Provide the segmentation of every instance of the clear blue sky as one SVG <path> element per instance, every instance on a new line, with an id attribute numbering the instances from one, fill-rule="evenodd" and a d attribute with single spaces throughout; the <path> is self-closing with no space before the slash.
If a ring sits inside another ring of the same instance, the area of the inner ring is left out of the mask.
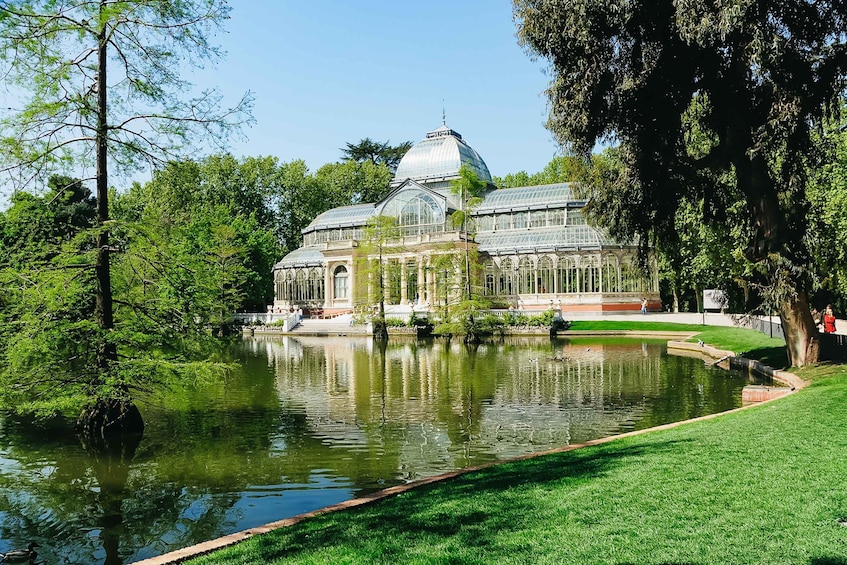
<path id="1" fill-rule="evenodd" d="M 213 38 L 228 54 L 215 68 L 188 78 L 200 86 L 218 86 L 231 104 L 246 90 L 254 92 L 256 125 L 244 130 L 247 141 L 232 140 L 231 152 L 237 156 L 274 155 L 284 162 L 303 158 L 311 170 L 340 159 L 340 148 L 366 137 L 395 144 L 406 140 L 416 142 L 441 124 L 443 99 L 448 124 L 479 152 L 494 176 L 525 170 L 530 173 L 541 170 L 557 153 L 557 145 L 544 126 L 547 112 L 545 62 L 531 60 L 517 43 L 509 0 L 431 1 L 424 2 L 377 0 L 342 1 L 232 0 L 231 18 L 225 25 L 226 32 Z"/>

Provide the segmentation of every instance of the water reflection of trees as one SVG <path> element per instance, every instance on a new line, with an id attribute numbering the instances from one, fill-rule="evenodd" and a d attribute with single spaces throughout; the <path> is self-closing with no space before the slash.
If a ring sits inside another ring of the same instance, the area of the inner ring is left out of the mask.
<path id="1" fill-rule="evenodd" d="M 277 394 L 264 362 L 266 377 L 257 379 L 248 387 L 223 383 L 188 391 L 172 391 L 166 399 L 147 399 L 148 425 L 142 442 L 103 446 L 80 445 L 69 422 L 36 423 L 7 418 L 0 421 L 0 525 L 1 551 L 33 541 L 39 542 L 39 561 L 46 563 L 103 563 L 109 565 L 137 560 L 203 541 L 240 528 L 243 518 L 236 508 L 246 489 L 264 479 L 266 485 L 279 483 L 279 472 L 274 464 L 250 466 L 249 461 L 267 462 L 271 443 L 270 436 L 279 424 Z M 251 380 L 245 372 L 232 378 Z"/>
<path id="2" fill-rule="evenodd" d="M 224 381 L 148 399 L 142 407 L 148 427 L 139 445 L 109 453 L 87 451 L 64 424 L 53 427 L 6 419 L 0 425 L 0 551 L 38 541 L 44 562 L 116 563 L 138 559 L 329 504 L 391 484 L 439 472 L 728 408 L 738 403 L 739 379 L 709 377 L 701 361 L 660 356 L 661 344 L 517 340 L 466 349 L 463 344 L 440 341 L 391 343 L 381 350 L 369 340 L 313 338 L 247 339 L 238 358 L 243 367 Z"/>
<path id="3" fill-rule="evenodd" d="M 588 342 L 517 340 L 482 345 L 470 352 L 462 344 L 443 341 L 391 343 L 382 354 L 367 340 L 300 337 L 253 341 L 253 348 L 264 348 L 274 365 L 280 397 L 305 414 L 308 428 L 328 446 L 378 457 L 385 477 L 407 478 L 439 472 L 446 466 L 459 467 L 531 452 L 729 408 L 737 402 L 738 380 L 709 378 L 700 361 L 661 356 L 661 342 Z M 359 466 L 369 459 L 356 457 Z"/>

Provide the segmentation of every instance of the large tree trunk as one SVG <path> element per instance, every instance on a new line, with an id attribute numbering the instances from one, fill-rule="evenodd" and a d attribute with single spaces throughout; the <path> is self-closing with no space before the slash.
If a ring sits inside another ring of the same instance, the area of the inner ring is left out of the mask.
<path id="1" fill-rule="evenodd" d="M 817 328 L 812 317 L 805 292 L 798 292 L 795 299 L 786 301 L 780 305 L 779 312 L 786 344 L 787 353 L 791 366 L 800 367 L 818 362 L 820 346 Z"/>
<path id="2" fill-rule="evenodd" d="M 121 441 L 122 436 L 143 433 L 144 425 L 142 417 L 138 409 L 133 403 L 116 399 L 109 399 L 99 401 L 82 412 L 77 421 L 77 427 L 82 440 L 94 448 L 100 446 L 105 449 L 116 441 Z"/>
<path id="3" fill-rule="evenodd" d="M 108 134 L 107 109 L 107 41 L 105 24 L 101 23 L 101 29 L 98 37 L 97 116 L 96 147 L 96 180 L 97 222 L 100 230 L 97 236 L 97 257 L 95 270 L 97 282 L 96 295 L 96 317 L 99 327 L 110 331 L 114 326 L 110 270 L 109 232 L 105 227 L 109 220 L 107 160 Z M 107 369 L 117 358 L 115 344 L 106 342 L 102 344 L 98 354 L 98 364 L 101 369 Z M 105 0 L 101 0 L 101 13 L 105 8 Z"/>
<path id="4" fill-rule="evenodd" d="M 378 315 L 376 320 L 372 322 L 373 340 L 381 342 L 387 342 L 389 338 L 388 333 L 385 315 L 385 290 L 384 267 L 381 249 L 380 248 L 379 261 L 379 278 L 378 280 L 380 297 L 378 308 Z"/>

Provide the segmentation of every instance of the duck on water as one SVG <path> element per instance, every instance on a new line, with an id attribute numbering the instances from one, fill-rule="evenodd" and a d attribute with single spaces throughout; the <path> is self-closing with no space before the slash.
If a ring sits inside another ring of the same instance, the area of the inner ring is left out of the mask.
<path id="1" fill-rule="evenodd" d="M 34 542 L 30 542 L 26 549 L 17 549 L 11 550 L 5 553 L 0 553 L 0 563 L 18 564 L 33 563 L 38 553 L 33 549 L 40 546 Z"/>

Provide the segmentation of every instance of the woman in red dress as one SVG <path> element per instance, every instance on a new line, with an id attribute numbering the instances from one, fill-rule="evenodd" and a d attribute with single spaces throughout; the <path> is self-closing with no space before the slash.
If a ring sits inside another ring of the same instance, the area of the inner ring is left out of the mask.
<path id="1" fill-rule="evenodd" d="M 835 317 L 831 305 L 827 305 L 823 317 L 824 333 L 833 333 L 836 331 L 835 322 Z"/>

